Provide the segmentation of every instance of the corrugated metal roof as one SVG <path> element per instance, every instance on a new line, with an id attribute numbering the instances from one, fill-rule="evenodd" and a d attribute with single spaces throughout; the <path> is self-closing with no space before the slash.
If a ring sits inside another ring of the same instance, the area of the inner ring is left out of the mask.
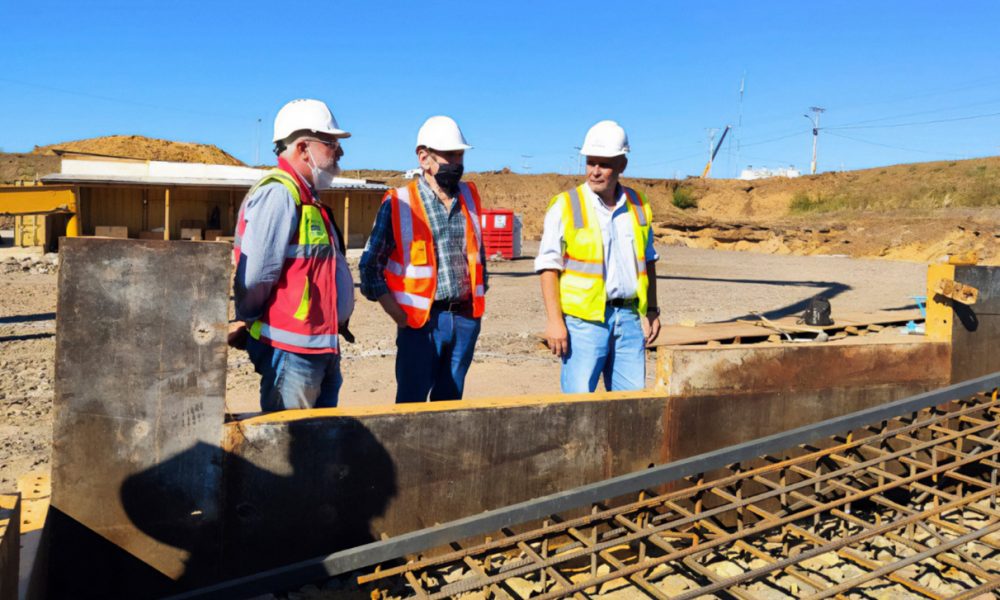
<path id="1" fill-rule="evenodd" d="M 248 188 L 255 183 L 257 179 L 173 177 L 138 175 L 125 176 L 121 175 L 52 173 L 41 177 L 42 182 L 48 184 L 101 184 L 212 187 L 229 187 Z M 330 189 L 335 190 L 356 190 L 385 191 L 390 188 L 383 184 L 368 183 L 355 180 L 342 180 L 334 182 Z"/>

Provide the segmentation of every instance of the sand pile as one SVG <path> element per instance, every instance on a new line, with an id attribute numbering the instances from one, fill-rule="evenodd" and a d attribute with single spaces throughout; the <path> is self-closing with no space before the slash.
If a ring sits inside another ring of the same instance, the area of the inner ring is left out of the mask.
<path id="1" fill-rule="evenodd" d="M 244 166 L 242 162 L 214 145 L 185 142 L 178 142 L 135 135 L 114 135 L 60 143 L 44 146 L 36 146 L 32 153 L 38 155 L 52 155 L 57 150 L 63 150 L 139 159 Z"/>

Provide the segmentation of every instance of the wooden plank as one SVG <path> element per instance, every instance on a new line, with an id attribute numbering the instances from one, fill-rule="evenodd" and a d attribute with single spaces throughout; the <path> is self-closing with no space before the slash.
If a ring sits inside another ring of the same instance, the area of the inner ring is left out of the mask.
<path id="1" fill-rule="evenodd" d="M 675 324 L 665 324 L 657 341 L 651 347 L 674 345 L 703 344 L 711 340 L 727 340 L 739 337 L 744 339 L 765 338 L 771 335 L 774 331 L 762 326 L 743 321 L 698 324 L 692 327 Z M 847 312 L 834 315 L 834 324 L 829 326 L 804 326 L 796 322 L 798 317 L 792 316 L 769 320 L 780 328 L 790 331 L 807 330 L 813 331 L 822 330 L 830 332 L 840 331 L 847 327 L 859 328 L 874 325 L 884 326 L 924 320 L 918 309 L 897 311 L 882 311 L 869 313 L 857 312 Z"/>

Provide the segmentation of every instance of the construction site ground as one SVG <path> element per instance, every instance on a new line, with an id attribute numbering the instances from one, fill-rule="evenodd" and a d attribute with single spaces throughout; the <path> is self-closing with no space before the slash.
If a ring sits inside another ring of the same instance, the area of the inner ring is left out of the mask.
<path id="1" fill-rule="evenodd" d="M 889 310 L 915 306 L 912 296 L 924 294 L 926 271 L 925 263 L 826 256 L 793 256 L 711 250 L 660 245 L 659 298 L 666 322 L 707 322 L 749 317 L 754 310 L 771 317 L 785 315 L 813 296 L 824 295 L 832 301 L 834 319 L 838 311 Z M 58 258 L 9 247 L 9 237 L 5 236 L 8 246 L 0 249 L 0 278 L 4 291 L 0 302 L 0 490 L 13 490 L 17 477 L 31 471 L 47 470 L 50 456 Z M 540 344 L 537 336 L 544 328 L 544 311 L 532 260 L 525 258 L 513 261 L 491 262 L 487 311 L 466 388 L 466 398 L 558 392 L 559 363 Z M 358 343 L 345 345 L 342 366 L 345 381 L 341 393 L 342 406 L 391 404 L 394 394 L 394 326 L 376 304 L 367 301 L 357 292 L 357 306 L 350 324 Z M 257 376 L 243 351 L 230 351 L 227 401 L 231 412 L 257 411 Z M 538 242 L 525 242 L 525 256 L 533 255 Z M 357 255 L 350 259 L 357 280 Z M 886 330 L 881 335 L 898 335 L 897 330 Z"/>

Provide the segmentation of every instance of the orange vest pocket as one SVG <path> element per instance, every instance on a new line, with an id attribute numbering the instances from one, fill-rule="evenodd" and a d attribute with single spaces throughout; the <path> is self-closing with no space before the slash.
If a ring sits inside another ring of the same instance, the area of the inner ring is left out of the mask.
<path id="1" fill-rule="evenodd" d="M 410 250 L 410 260 L 411 264 L 419 266 L 428 265 L 427 249 L 425 240 L 416 240 L 412 242 Z"/>

